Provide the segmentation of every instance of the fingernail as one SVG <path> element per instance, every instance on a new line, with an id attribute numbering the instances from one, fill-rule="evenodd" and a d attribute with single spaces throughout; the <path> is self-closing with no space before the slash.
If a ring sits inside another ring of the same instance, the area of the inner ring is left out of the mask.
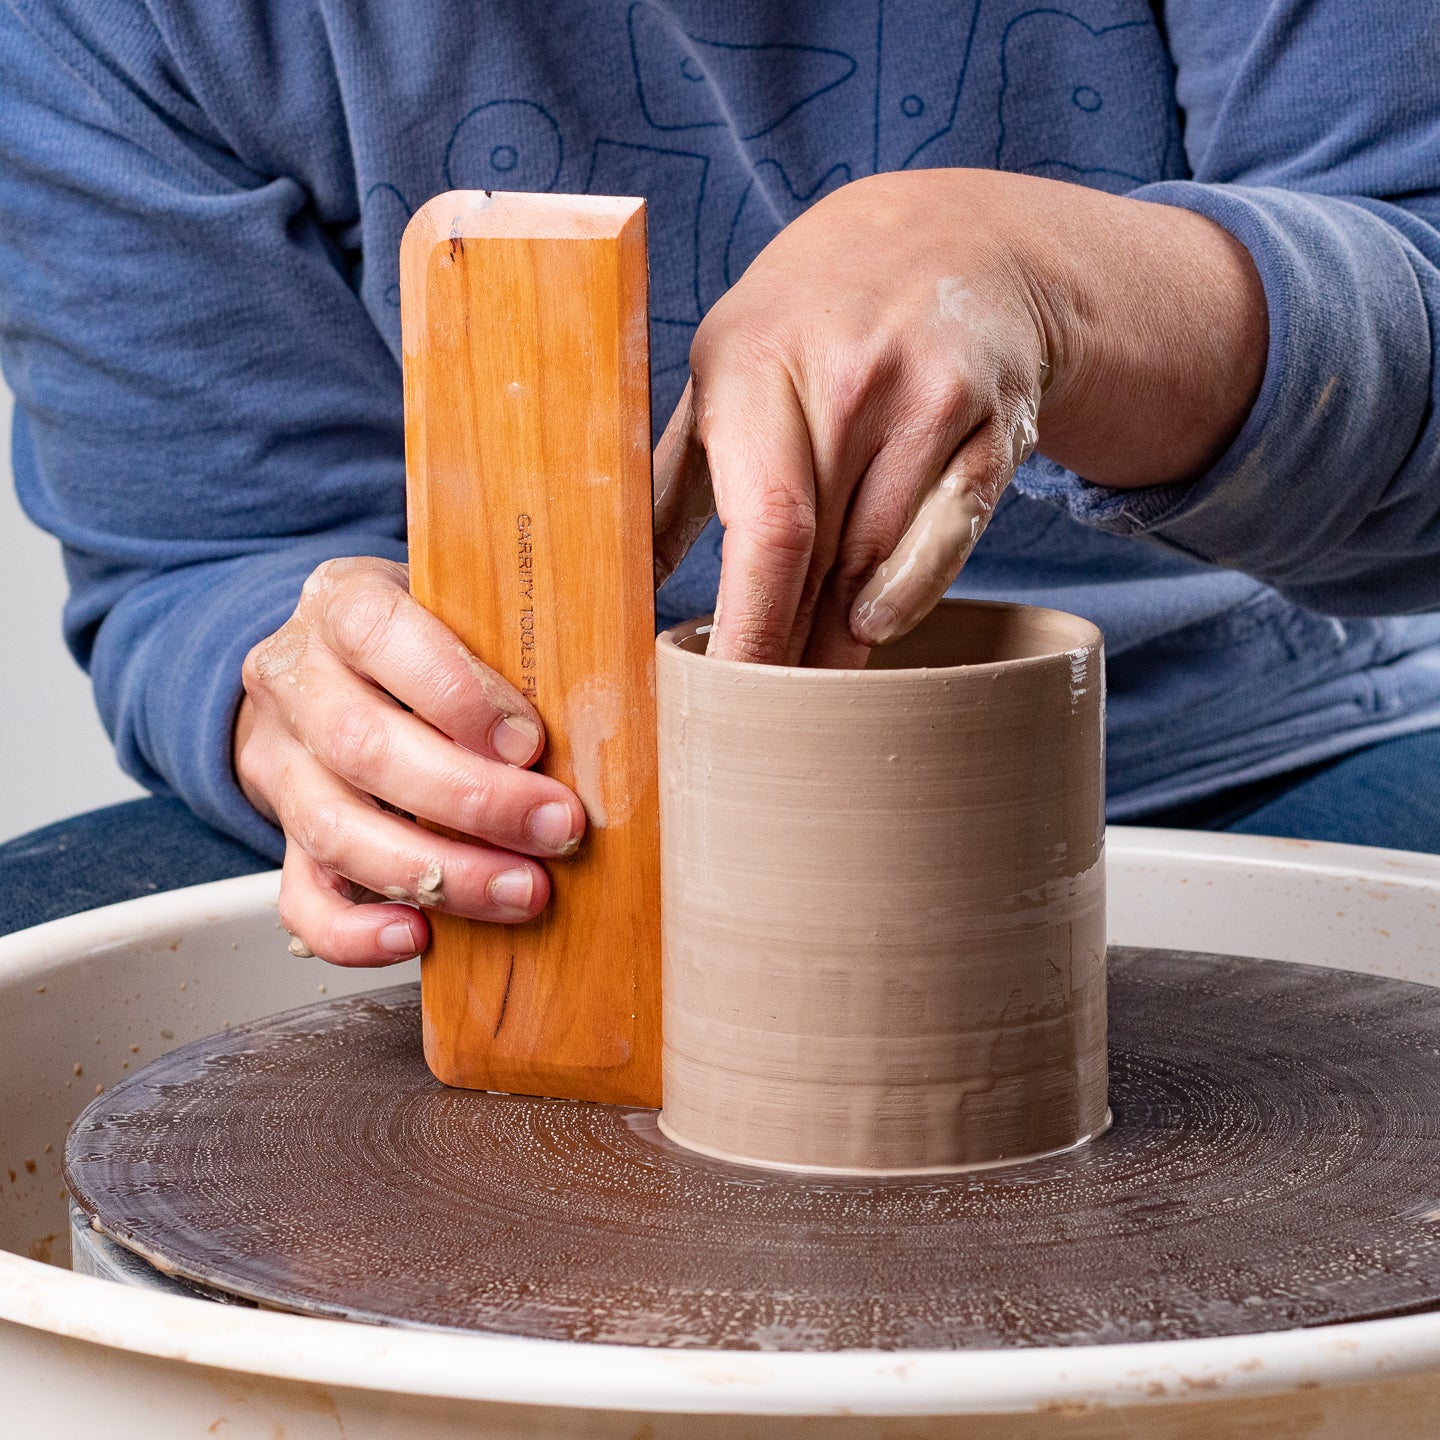
<path id="1" fill-rule="evenodd" d="M 377 936 L 381 947 L 388 952 L 397 955 L 414 955 L 422 948 L 416 941 L 410 925 L 405 922 L 396 921 L 384 926 Z"/>
<path id="2" fill-rule="evenodd" d="M 527 766 L 534 758 L 540 742 L 540 728 L 524 716 L 509 716 L 501 719 L 492 730 L 491 743 L 497 754 L 508 763 L 521 767 Z"/>
<path id="3" fill-rule="evenodd" d="M 855 608 L 852 624 L 852 629 L 858 639 L 869 645 L 883 644 L 894 635 L 898 627 L 897 614 L 891 606 L 872 602 L 863 602 Z"/>
<path id="4" fill-rule="evenodd" d="M 521 914 L 528 913 L 534 893 L 534 881 L 532 872 L 526 868 L 518 868 L 502 872 L 492 877 L 488 885 L 488 896 L 492 904 L 500 909 Z"/>
<path id="5" fill-rule="evenodd" d="M 527 834 L 538 846 L 563 856 L 571 854 L 578 848 L 579 842 L 570 808 L 562 802 L 554 801 L 539 805 L 531 812 L 527 822 Z"/>

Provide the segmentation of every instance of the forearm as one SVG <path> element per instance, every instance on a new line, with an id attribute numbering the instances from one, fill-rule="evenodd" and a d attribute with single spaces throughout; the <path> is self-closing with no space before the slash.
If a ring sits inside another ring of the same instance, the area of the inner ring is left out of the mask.
<path id="1" fill-rule="evenodd" d="M 1032 177 L 986 174 L 976 187 L 992 206 L 1031 284 L 1052 367 L 1040 411 L 1039 448 L 1044 455 L 1096 484 L 1125 489 L 1188 480 L 1203 474 L 1228 448 L 1249 414 L 1264 376 L 1268 331 L 1265 295 L 1254 263 L 1243 245 L 1218 224 L 1192 212 Z"/>
<path id="2" fill-rule="evenodd" d="M 1440 272 L 1440 236 L 1423 217 L 1426 208 L 1265 187 L 1173 182 L 1141 192 L 1157 209 L 1197 211 L 1241 241 L 1260 273 L 1270 315 L 1263 386 L 1235 440 L 1193 482 L 1125 489 L 1083 483 L 1099 473 L 1068 474 L 1057 466 L 1026 466 L 1015 482 L 1029 496 L 1062 506 L 1083 523 L 1117 535 L 1148 535 L 1214 564 L 1254 575 L 1309 609 L 1332 615 L 1390 615 L 1432 610 L 1440 604 Z"/>

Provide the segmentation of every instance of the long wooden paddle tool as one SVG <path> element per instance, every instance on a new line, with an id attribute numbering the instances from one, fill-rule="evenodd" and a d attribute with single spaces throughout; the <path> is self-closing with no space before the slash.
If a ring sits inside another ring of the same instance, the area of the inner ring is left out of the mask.
<path id="1" fill-rule="evenodd" d="M 411 585 L 414 596 L 534 703 L 548 729 L 541 769 L 574 788 L 588 812 L 588 832 L 577 857 L 552 864 L 552 900 L 540 919 L 518 926 L 479 923 L 431 910 L 432 942 L 421 963 L 425 1057 L 439 1080 L 470 1088 L 653 1106 L 660 1103 L 660 941 L 646 231 L 642 200 L 461 191 L 434 197 L 410 221 L 400 249 Z"/>

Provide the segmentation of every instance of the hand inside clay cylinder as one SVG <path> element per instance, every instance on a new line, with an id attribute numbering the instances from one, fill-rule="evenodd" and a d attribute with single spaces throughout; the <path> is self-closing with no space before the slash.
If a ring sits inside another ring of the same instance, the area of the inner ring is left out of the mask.
<path id="1" fill-rule="evenodd" d="M 530 919 L 550 896 L 547 872 L 532 857 L 564 857 L 577 849 L 586 823 L 583 808 L 569 788 L 529 770 L 544 748 L 544 729 L 533 707 L 409 595 L 406 568 L 381 558 L 328 561 L 311 575 L 291 620 L 250 652 L 243 669 L 246 692 L 234 734 L 236 773 L 250 802 L 286 832 L 279 915 L 295 951 L 345 965 L 385 965 L 417 954 L 428 941 L 428 925 L 416 905 L 503 924 Z M 432 834 L 412 816 L 444 826 L 460 838 Z"/>
<path id="2" fill-rule="evenodd" d="M 1263 290 L 1249 253 L 1227 232 L 1197 213 L 1028 176 L 975 170 L 886 173 L 845 186 L 810 208 L 777 236 L 701 323 L 691 351 L 691 380 L 657 452 L 657 573 L 663 579 L 716 510 L 726 530 L 712 653 L 727 659 L 840 666 L 862 665 L 869 646 L 897 638 L 922 620 L 956 578 L 1017 466 L 1034 448 L 1100 485 L 1126 487 L 1183 481 L 1203 473 L 1233 440 L 1254 402 L 1264 371 L 1268 322 Z"/>
<path id="3" fill-rule="evenodd" d="M 692 379 L 657 451 L 657 579 L 665 576 L 716 509 L 727 531 L 711 652 L 726 658 L 849 667 L 920 621 L 958 575 L 1017 465 L 1035 448 L 1095 481 L 1117 487 L 1180 481 L 1202 473 L 1236 435 L 1263 374 L 1267 324 L 1264 296 L 1249 253 L 1226 231 L 1195 213 L 1016 174 L 950 170 L 880 175 L 837 190 L 782 231 L 702 322 L 691 351 Z M 544 744 L 539 717 L 527 702 L 409 596 L 404 567 L 375 558 L 325 564 L 310 578 L 292 620 L 250 654 L 235 741 L 236 770 L 249 800 L 287 834 L 280 915 L 298 950 L 351 966 L 382 964 L 417 953 L 429 936 L 416 904 L 501 923 L 530 919 L 549 899 L 549 877 L 535 858 L 571 854 L 586 823 L 580 801 L 559 783 L 528 771 Z M 458 839 L 434 834 L 411 816 L 445 827 Z"/>

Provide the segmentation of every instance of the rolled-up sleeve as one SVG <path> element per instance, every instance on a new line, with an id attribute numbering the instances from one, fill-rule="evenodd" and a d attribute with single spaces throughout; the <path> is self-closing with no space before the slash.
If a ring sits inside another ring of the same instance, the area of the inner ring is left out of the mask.
<path id="1" fill-rule="evenodd" d="M 1148 536 L 1211 563 L 1252 574 L 1308 608 L 1340 616 L 1410 613 L 1440 608 L 1440 233 L 1440 20 L 1433 8 L 1391 1 L 1372 8 L 1323 0 L 1309 5 L 1172 5 L 1167 11 L 1194 180 L 1153 184 L 1132 192 L 1137 199 L 1191 209 L 1224 227 L 1247 247 L 1257 266 L 1269 310 L 1269 347 L 1262 389 L 1241 433 L 1207 474 L 1189 483 L 1123 491 L 1099 486 L 1042 461 L 1017 478 L 1023 491 L 1064 506 L 1080 521 L 1113 534 Z"/>

